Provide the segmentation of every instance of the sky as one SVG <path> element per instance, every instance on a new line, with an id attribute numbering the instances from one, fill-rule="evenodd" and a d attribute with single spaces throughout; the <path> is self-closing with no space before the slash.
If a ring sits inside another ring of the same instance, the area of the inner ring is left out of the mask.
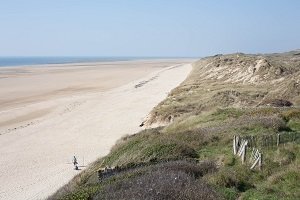
<path id="1" fill-rule="evenodd" d="M 232 53 L 236 52 L 255 53 L 283 52 L 300 48 L 300 0 L 294 0 L 152 0 L 11 0 L 0 0 L 0 56 L 129 56 L 188 57 L 200 57 L 222 53 Z"/>

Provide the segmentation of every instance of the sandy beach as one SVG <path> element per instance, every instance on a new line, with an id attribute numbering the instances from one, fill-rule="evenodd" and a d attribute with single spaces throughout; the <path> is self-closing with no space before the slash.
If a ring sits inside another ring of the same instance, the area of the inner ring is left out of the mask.
<path id="1" fill-rule="evenodd" d="M 98 158 L 107 154 L 115 142 L 122 136 L 135 133 L 141 129 L 139 125 L 154 106 L 164 99 L 168 93 L 185 79 L 191 70 L 191 60 L 147 60 L 92 63 L 65 64 L 48 66 L 0 67 L 0 180 L 1 184 L 0 191 L 0 199 L 44 199 L 66 183 L 79 172 L 74 170 L 71 161 L 73 155 L 77 156 L 81 170 Z"/>

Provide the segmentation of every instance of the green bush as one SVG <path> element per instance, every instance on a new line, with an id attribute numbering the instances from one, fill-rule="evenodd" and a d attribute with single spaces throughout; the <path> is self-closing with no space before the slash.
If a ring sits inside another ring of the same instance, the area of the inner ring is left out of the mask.
<path id="1" fill-rule="evenodd" d="M 197 158 L 197 153 L 187 142 L 174 138 L 170 135 L 164 134 L 166 133 L 161 133 L 159 129 L 154 129 L 139 133 L 133 137 L 126 138 L 126 139 L 115 146 L 110 153 L 106 156 L 102 165 L 105 166 L 119 166 L 126 165 L 130 163 L 143 163 L 151 161 L 169 160 L 189 158 Z"/>
<path id="2" fill-rule="evenodd" d="M 210 173 L 216 169 L 212 162 L 203 162 L 199 164 L 195 162 L 179 161 L 172 161 L 170 162 L 162 163 L 139 168 L 123 172 L 119 175 L 126 173 L 136 173 L 144 171 L 137 176 L 132 176 L 131 178 L 121 179 L 110 184 L 105 185 L 99 193 L 92 198 L 95 199 L 108 199 L 112 200 L 127 199 L 172 199 L 192 200 L 205 199 L 210 200 L 221 199 L 220 195 L 211 186 L 206 183 L 200 178 L 205 174 Z"/>
<path id="3" fill-rule="evenodd" d="M 234 168 L 226 167 L 223 168 L 213 176 L 209 179 L 216 185 L 222 187 L 231 188 L 235 188 L 238 192 L 243 192 L 253 187 L 255 187 L 254 186 L 249 178 L 251 173 L 252 173 L 249 169 L 243 166 L 239 166 Z"/>
<path id="4" fill-rule="evenodd" d="M 232 187 L 234 188 L 219 187 L 218 189 L 217 187 L 217 191 L 227 200 L 236 200 L 238 196 L 239 193 L 236 188 Z"/>
<path id="5" fill-rule="evenodd" d="M 295 108 L 293 109 L 292 109 L 282 112 L 282 115 L 286 121 L 292 120 L 292 119 L 296 120 L 300 120 L 300 109 Z"/>

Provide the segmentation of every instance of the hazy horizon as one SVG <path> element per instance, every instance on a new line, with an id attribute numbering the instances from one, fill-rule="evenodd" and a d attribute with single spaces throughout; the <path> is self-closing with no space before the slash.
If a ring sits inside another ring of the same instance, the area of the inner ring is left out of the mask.
<path id="1" fill-rule="evenodd" d="M 44 2 L 33 0 L 24 1 L 18 0 L 2 1 L 0 11 L 1 29 L 0 44 L 1 42 L 0 57 L 144 57 L 202 57 L 222 53 L 222 54 L 239 52 L 248 53 L 264 53 L 283 52 L 300 49 L 300 27 L 296 24 L 300 19 L 300 2 L 295 0 L 280 1 L 276 0 L 261 1 L 257 0 L 247 2 L 235 0 L 224 0 L 200 1 L 192 0 L 184 2 L 179 0 L 153 1 L 134 0 L 88 1 L 80 1 L 56 0 Z"/>

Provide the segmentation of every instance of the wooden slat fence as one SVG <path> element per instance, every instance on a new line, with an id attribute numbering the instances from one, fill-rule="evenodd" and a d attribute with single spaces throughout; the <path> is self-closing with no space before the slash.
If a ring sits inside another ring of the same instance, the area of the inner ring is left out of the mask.
<path id="1" fill-rule="evenodd" d="M 267 135 L 243 136 L 239 136 L 240 139 L 243 139 L 248 141 L 248 147 L 254 148 L 253 147 L 267 148 L 271 147 L 278 146 L 281 144 L 284 144 L 290 142 L 300 142 L 300 134 L 296 132 L 282 132 L 282 133 Z"/>
<path id="2" fill-rule="evenodd" d="M 300 134 L 296 132 L 284 132 L 276 134 L 268 135 L 244 136 L 234 136 L 233 141 L 233 154 L 241 158 L 243 165 L 246 161 L 246 157 L 247 151 L 251 150 L 249 161 L 246 163 L 250 164 L 250 169 L 254 169 L 257 165 L 260 170 L 262 169 L 262 164 L 263 158 L 262 153 L 260 149 L 261 149 L 279 146 L 288 142 L 299 142 L 300 140 Z"/>
<path id="3" fill-rule="evenodd" d="M 250 169 L 254 169 L 256 165 L 257 166 L 258 164 L 260 171 L 262 168 L 262 154 L 258 149 L 254 148 L 253 147 L 252 152 L 250 157 L 250 161 L 251 165 Z"/>

